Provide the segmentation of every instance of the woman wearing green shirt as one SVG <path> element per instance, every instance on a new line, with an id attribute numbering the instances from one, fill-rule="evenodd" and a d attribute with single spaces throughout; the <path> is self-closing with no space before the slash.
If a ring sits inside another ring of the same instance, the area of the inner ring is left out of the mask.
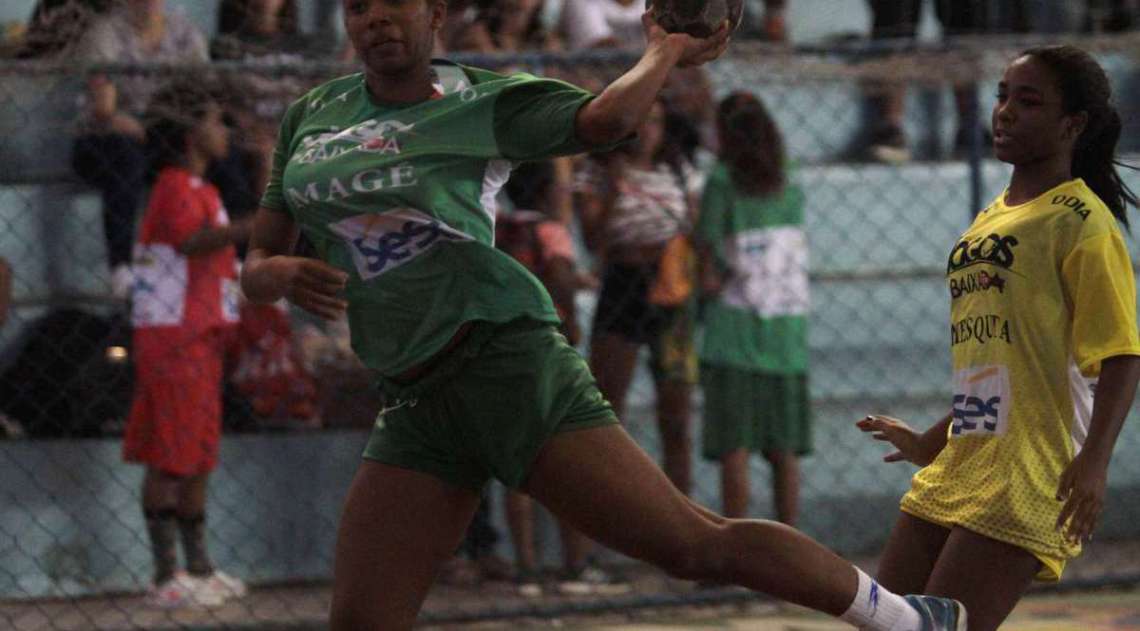
<path id="1" fill-rule="evenodd" d="M 702 254 L 702 288 L 708 299 L 703 311 L 704 335 L 700 354 L 704 405 L 703 456 L 721 462 L 723 511 L 727 517 L 742 517 L 748 512 L 748 454 L 758 451 L 771 463 L 777 518 L 793 526 L 797 516 L 799 480 L 798 457 L 811 451 L 807 364 L 806 324 L 808 308 L 807 240 L 802 226 L 804 199 L 800 189 L 787 181 L 781 134 L 761 101 L 751 94 L 740 92 L 728 96 L 717 109 L 721 156 L 705 186 L 697 232 Z"/>
<path id="2" fill-rule="evenodd" d="M 332 80 L 297 101 L 284 117 L 270 182 L 257 217 L 241 285 L 251 301 L 270 302 L 285 297 L 304 309 L 333 318 L 347 311 L 354 350 L 378 376 L 388 404 L 378 417 L 346 501 L 337 541 L 330 626 L 334 629 L 409 629 L 441 564 L 451 556 L 479 502 L 480 490 L 492 476 L 530 495 L 589 536 L 632 557 L 653 563 L 682 578 L 737 583 L 877 629 L 965 629 L 965 611 L 951 600 L 891 595 L 845 561 L 801 533 L 774 522 L 727 520 L 689 502 L 621 428 L 580 355 L 557 332 L 558 316 L 540 282 L 492 243 L 496 196 L 515 163 L 612 145 L 630 134 L 649 110 L 672 67 L 712 61 L 727 47 L 728 25 L 706 40 L 666 33 L 646 15 L 647 48 L 638 64 L 596 96 L 564 83 L 521 74 L 508 76 L 431 60 L 432 43 L 447 13 L 444 0 L 344 0 L 345 25 L 365 72 Z M 291 250 L 302 229 L 319 259 L 296 258 Z"/>

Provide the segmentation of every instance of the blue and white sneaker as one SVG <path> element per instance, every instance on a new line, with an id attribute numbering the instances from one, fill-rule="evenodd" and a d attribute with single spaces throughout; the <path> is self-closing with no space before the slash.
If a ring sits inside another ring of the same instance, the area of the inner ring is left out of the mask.
<path id="1" fill-rule="evenodd" d="M 908 595 L 903 598 L 918 612 L 922 620 L 922 624 L 919 631 L 967 631 L 967 612 L 963 604 L 956 600 L 946 598 L 924 595 Z"/>

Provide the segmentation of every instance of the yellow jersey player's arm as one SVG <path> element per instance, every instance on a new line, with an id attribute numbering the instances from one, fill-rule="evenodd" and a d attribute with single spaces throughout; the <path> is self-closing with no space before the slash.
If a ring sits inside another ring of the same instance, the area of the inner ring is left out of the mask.
<path id="1" fill-rule="evenodd" d="M 1140 355 L 1117 355 L 1102 360 L 1101 371 L 1097 386 L 1089 432 L 1081 451 L 1068 466 L 1062 475 L 1058 488 L 1057 499 L 1065 502 L 1055 526 L 1059 529 L 1065 528 L 1066 534 L 1074 543 L 1090 538 L 1102 509 L 1107 483 L 1107 471 L 1113 449 L 1135 396 L 1137 382 L 1140 378 Z"/>
<path id="2" fill-rule="evenodd" d="M 256 214 L 247 257 L 241 276 L 242 289 L 249 300 L 256 303 L 271 303 L 283 298 L 313 314 L 326 319 L 338 319 L 345 311 L 347 303 L 340 295 L 347 282 L 348 274 L 322 261 L 291 255 L 300 234 L 293 217 L 287 213 L 260 207 Z"/>

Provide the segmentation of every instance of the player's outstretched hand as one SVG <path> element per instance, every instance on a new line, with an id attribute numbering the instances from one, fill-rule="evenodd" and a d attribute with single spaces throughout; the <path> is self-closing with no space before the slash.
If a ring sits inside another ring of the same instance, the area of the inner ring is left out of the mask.
<path id="1" fill-rule="evenodd" d="M 903 421 L 888 416 L 878 415 L 869 415 L 856 422 L 856 426 L 865 433 L 871 433 L 872 439 L 890 442 L 897 450 L 884 456 L 884 462 L 895 462 L 908 461 L 919 466 L 926 466 L 932 461 L 939 451 L 923 443 L 923 433 L 916 431 Z"/>
<path id="2" fill-rule="evenodd" d="M 349 274 L 322 261 L 310 258 L 290 256 L 279 256 L 265 261 L 273 265 L 272 271 L 279 286 L 284 287 L 284 296 L 288 301 L 313 314 L 326 319 L 333 320 L 340 318 L 347 307 L 347 302 L 339 296 L 346 285 Z"/>
<path id="3" fill-rule="evenodd" d="M 683 67 L 700 65 L 716 59 L 724 53 L 730 40 L 731 29 L 730 22 L 726 19 L 717 31 L 705 38 L 699 38 L 683 33 L 668 33 L 656 21 L 651 12 L 645 12 L 641 17 L 647 40 L 649 46 L 661 45 L 676 46 L 682 51 L 677 65 Z"/>
<path id="4" fill-rule="evenodd" d="M 1102 511 L 1107 483 L 1107 461 L 1087 451 L 1081 451 L 1070 463 L 1061 475 L 1056 500 L 1064 502 L 1055 527 L 1073 544 L 1090 539 Z"/>

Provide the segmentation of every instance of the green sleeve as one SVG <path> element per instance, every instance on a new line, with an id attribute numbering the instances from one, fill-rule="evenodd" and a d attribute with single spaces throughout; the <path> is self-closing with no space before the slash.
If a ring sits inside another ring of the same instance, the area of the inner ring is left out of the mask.
<path id="1" fill-rule="evenodd" d="M 537 78 L 523 75 L 517 84 L 507 87 L 497 94 L 494 106 L 494 133 L 499 152 L 503 157 L 517 161 L 537 160 L 583 152 L 594 149 L 579 141 L 575 132 L 576 115 L 580 108 L 595 96 L 591 93 L 559 80 Z"/>
<path id="2" fill-rule="evenodd" d="M 726 169 L 722 164 L 718 164 L 707 179 L 702 195 L 698 221 L 695 232 L 698 240 L 712 252 L 719 266 L 726 267 L 725 241 L 732 188 Z"/>
<path id="3" fill-rule="evenodd" d="M 282 178 L 285 167 L 291 155 L 291 150 L 295 133 L 298 128 L 308 106 L 309 100 L 306 96 L 294 102 L 287 110 L 280 125 L 277 143 L 274 152 L 271 172 L 267 186 L 260 201 L 260 206 L 274 211 L 290 212 L 283 194 Z"/>

